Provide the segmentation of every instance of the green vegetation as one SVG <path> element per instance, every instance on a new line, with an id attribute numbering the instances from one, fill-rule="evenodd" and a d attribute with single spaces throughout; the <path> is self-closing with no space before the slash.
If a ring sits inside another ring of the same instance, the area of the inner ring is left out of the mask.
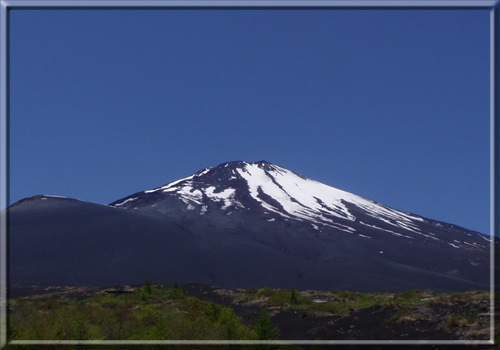
<path id="1" fill-rule="evenodd" d="M 257 319 L 256 324 L 254 328 L 259 340 L 274 340 L 279 338 L 280 332 L 278 327 L 272 325 L 269 314 L 266 310 L 261 310 Z"/>
<path id="2" fill-rule="evenodd" d="M 292 304 L 297 304 L 298 302 L 296 290 L 292 287 L 291 290 L 290 300 Z"/>
<path id="3" fill-rule="evenodd" d="M 91 297 L 79 295 L 80 301 L 68 297 L 75 294 L 60 292 L 9 300 L 10 320 L 8 331 L 10 340 L 260 340 L 279 339 L 280 334 L 290 334 L 288 323 L 274 324 L 278 320 L 283 320 L 283 315 L 294 317 L 293 327 L 303 319 L 329 317 L 327 324 L 348 318 L 352 327 L 334 333 L 352 340 L 363 333 L 356 325 L 359 317 L 383 317 L 377 323 L 393 329 L 411 328 L 414 322 L 432 324 L 432 330 L 442 330 L 461 339 L 483 339 L 489 335 L 489 293 L 485 291 L 473 291 L 462 293 L 446 293 L 430 290 L 411 290 L 399 293 L 386 293 L 378 292 L 364 293 L 341 291 L 286 290 L 264 288 L 236 289 L 205 289 L 202 294 L 210 295 L 210 300 L 223 300 L 224 305 L 206 301 L 190 296 L 176 283 L 171 287 L 146 280 L 144 285 L 131 289 L 94 290 Z M 318 322 L 314 331 L 335 332 L 335 327 L 324 327 Z M 359 311 L 372 308 L 365 312 L 360 316 Z M 244 319 L 234 313 L 238 310 Z"/>
<path id="4" fill-rule="evenodd" d="M 383 304 L 389 300 L 389 293 L 383 294 L 371 293 L 367 294 L 361 293 L 341 291 L 321 292 L 315 297 L 306 291 L 300 292 L 292 288 L 291 291 L 275 289 L 264 288 L 259 290 L 248 290 L 244 293 L 233 296 L 235 302 L 250 303 L 255 303 L 267 307 L 273 307 L 283 309 L 292 309 L 301 311 L 305 314 L 313 316 L 342 315 L 349 315 L 351 311 L 358 311 L 361 309 Z"/>
<path id="5" fill-rule="evenodd" d="M 475 290 L 463 293 L 443 293 L 433 290 L 411 290 L 399 293 L 391 293 L 377 292 L 365 293 L 333 290 L 329 292 L 313 291 L 298 291 L 293 288 L 289 291 L 285 290 L 264 288 L 260 289 L 253 288 L 237 293 L 230 293 L 235 303 L 241 303 L 254 304 L 269 308 L 278 308 L 284 310 L 292 309 L 299 311 L 308 316 L 327 316 L 342 315 L 347 316 L 354 312 L 372 307 L 391 308 L 399 310 L 406 310 L 420 306 L 449 305 L 460 303 L 466 303 L 471 300 L 487 300 L 487 293 Z"/>
<path id="6" fill-rule="evenodd" d="M 448 318 L 446 322 L 446 326 L 450 329 L 459 328 L 469 326 L 477 322 L 477 319 L 479 312 L 476 308 L 470 308 L 467 312 L 455 313 Z"/>
<path id="7" fill-rule="evenodd" d="M 150 280 L 146 280 L 145 282 L 144 289 L 145 294 L 150 294 L 148 295 L 152 294 L 152 284 Z"/>
<path id="8" fill-rule="evenodd" d="M 231 308 L 186 296 L 185 292 L 179 288 L 168 288 L 161 286 L 153 286 L 147 280 L 143 288 L 137 288 L 133 293 L 116 295 L 100 295 L 77 301 L 71 299 L 55 300 L 28 300 L 20 298 L 11 303 L 9 338 L 13 340 L 27 340 L 31 339 L 42 340 L 80 340 L 121 339 L 139 340 L 143 339 L 154 340 L 185 339 L 244 339 L 253 340 L 260 339 L 261 335 L 252 329 L 252 325 L 245 325 L 240 318 L 236 316 Z"/>

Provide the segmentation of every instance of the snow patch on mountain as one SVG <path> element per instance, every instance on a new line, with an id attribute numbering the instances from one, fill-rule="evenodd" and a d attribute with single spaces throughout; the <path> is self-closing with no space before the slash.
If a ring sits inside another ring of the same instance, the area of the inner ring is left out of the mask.
<path id="1" fill-rule="evenodd" d="M 125 204 L 126 203 L 133 201 L 137 199 L 137 197 L 132 197 L 134 198 L 130 198 L 120 203 L 114 205 L 117 206 L 121 206 Z"/>
<path id="2" fill-rule="evenodd" d="M 361 221 L 360 220 L 360 224 L 365 226 L 383 231 L 390 233 L 393 235 L 410 239 L 413 239 L 413 237 L 409 236 L 386 229 L 378 227 L 378 226 L 367 224 Z"/>

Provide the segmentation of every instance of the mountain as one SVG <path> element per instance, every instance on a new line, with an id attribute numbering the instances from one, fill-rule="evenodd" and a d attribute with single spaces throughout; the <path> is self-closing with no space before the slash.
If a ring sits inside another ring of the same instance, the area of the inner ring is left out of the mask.
<path id="1" fill-rule="evenodd" d="M 489 288 L 490 261 L 489 256 L 490 237 L 461 227 L 390 208 L 354 194 L 331 187 L 265 161 L 252 163 L 235 161 L 204 169 L 188 177 L 120 199 L 107 206 L 60 197 L 36 196 L 20 201 L 9 208 L 10 236 L 10 277 L 12 283 L 103 285 L 140 283 L 147 279 L 157 282 L 194 282 L 215 284 L 224 287 L 262 287 L 312 289 L 338 289 L 362 291 L 395 291 L 420 288 L 460 291 L 475 288 Z"/>

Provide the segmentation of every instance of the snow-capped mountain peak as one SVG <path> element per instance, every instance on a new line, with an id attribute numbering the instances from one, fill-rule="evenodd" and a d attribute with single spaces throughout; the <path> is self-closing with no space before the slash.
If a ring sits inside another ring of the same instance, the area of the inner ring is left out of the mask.
<path id="1" fill-rule="evenodd" d="M 438 228 L 433 221 L 385 206 L 357 195 L 335 188 L 303 176 L 280 166 L 264 161 L 252 162 L 234 161 L 221 164 L 215 167 L 201 170 L 188 177 L 177 180 L 157 188 L 140 192 L 110 204 L 118 208 L 165 211 L 172 210 L 161 206 L 154 208 L 162 201 L 175 199 L 181 202 L 185 210 L 197 215 L 204 215 L 210 210 L 219 210 L 230 216 L 233 212 L 247 211 L 266 217 L 268 221 L 285 220 L 307 223 L 315 230 L 320 231 L 325 227 L 367 238 L 382 234 L 399 238 L 441 241 L 433 231 Z"/>

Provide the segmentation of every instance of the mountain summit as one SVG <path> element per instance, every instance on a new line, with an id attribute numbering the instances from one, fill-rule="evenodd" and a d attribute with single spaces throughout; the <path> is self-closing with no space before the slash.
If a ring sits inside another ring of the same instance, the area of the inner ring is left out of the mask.
<path id="1" fill-rule="evenodd" d="M 355 219 L 343 202 L 347 201 L 374 208 L 371 202 L 362 198 L 306 178 L 282 167 L 263 161 L 252 163 L 237 161 L 222 164 L 214 168 L 205 169 L 183 179 L 168 184 L 155 189 L 138 193 L 111 204 L 117 207 L 128 208 L 139 208 L 157 203 L 160 198 L 174 196 L 182 200 L 187 206 L 187 210 L 195 210 L 203 216 L 210 204 L 218 203 L 218 209 L 229 213 L 235 210 L 253 210 L 273 218 L 289 219 L 333 227 L 343 230 L 347 229 L 338 225 L 336 218 L 351 220 Z"/>
<path id="2" fill-rule="evenodd" d="M 39 196 L 20 202 L 10 208 L 11 255 L 12 279 L 25 283 L 31 282 L 102 285 L 136 283 L 149 279 L 159 282 L 195 282 L 215 284 L 224 287 L 264 287 L 326 289 L 342 289 L 364 291 L 382 290 L 391 291 L 419 288 L 434 288 L 444 290 L 465 290 L 473 288 L 489 288 L 489 237 L 467 229 L 394 209 L 345 191 L 328 186 L 266 161 L 253 162 L 235 161 L 204 169 L 189 176 L 156 188 L 136 193 L 105 206 L 69 199 Z"/>
<path id="3" fill-rule="evenodd" d="M 118 208 L 170 213 L 173 207 L 170 199 L 174 198 L 184 203 L 184 209 L 203 216 L 209 211 L 223 212 L 231 216 L 234 212 L 251 211 L 251 215 L 265 218 L 269 221 L 288 221 L 308 224 L 315 230 L 331 229 L 357 235 L 366 238 L 383 234 L 401 238 L 447 242 L 452 247 L 478 247 L 485 248 L 489 240 L 486 236 L 448 224 L 424 218 L 420 216 L 396 210 L 354 194 L 341 190 L 307 178 L 292 171 L 265 161 L 251 163 L 240 161 L 222 163 L 214 168 L 206 168 L 190 176 L 151 190 L 136 193 L 109 204 Z M 479 243 L 468 242 L 467 238 L 472 236 L 484 239 Z"/>

